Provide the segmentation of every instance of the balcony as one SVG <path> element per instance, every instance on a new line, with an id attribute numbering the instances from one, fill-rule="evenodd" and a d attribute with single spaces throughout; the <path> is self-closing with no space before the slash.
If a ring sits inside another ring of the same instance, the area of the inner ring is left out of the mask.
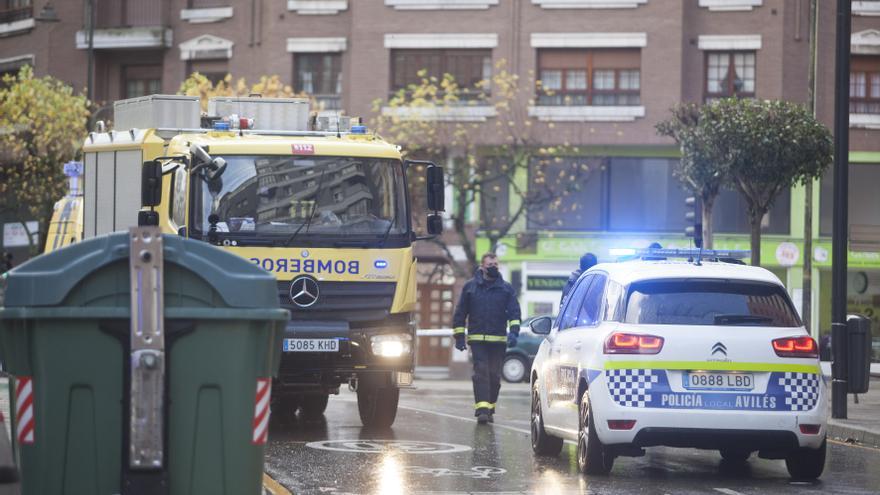
<path id="1" fill-rule="evenodd" d="M 33 28 L 35 24 L 33 16 L 33 6 L 27 6 L 25 7 L 5 8 L 0 11 L 0 37 L 14 34 L 29 30 Z M 0 2 L 0 7 L 2 7 L 5 2 Z"/>
<path id="2" fill-rule="evenodd" d="M 96 13 L 95 18 L 94 49 L 164 48 L 172 46 L 172 32 L 165 14 L 168 6 L 165 0 L 95 0 Z M 76 33 L 77 49 L 88 49 L 87 31 L 84 29 Z"/>
<path id="3" fill-rule="evenodd" d="M 188 7 L 180 11 L 180 19 L 188 22 L 192 24 L 201 23 L 210 23 L 219 22 L 233 17 L 233 8 L 230 4 L 230 0 L 190 0 Z"/>

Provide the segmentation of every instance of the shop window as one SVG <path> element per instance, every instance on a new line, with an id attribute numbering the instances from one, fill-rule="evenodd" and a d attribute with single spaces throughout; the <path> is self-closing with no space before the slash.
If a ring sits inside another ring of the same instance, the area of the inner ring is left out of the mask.
<path id="1" fill-rule="evenodd" d="M 640 105 L 640 49 L 571 50 L 538 50 L 539 79 L 540 83 L 537 98 L 538 105 L 557 106 L 575 106 L 594 105 L 599 106 Z"/>
<path id="2" fill-rule="evenodd" d="M 877 184 L 880 184 L 880 164 L 849 164 L 848 219 L 850 225 L 880 225 L 880 197 L 877 193 Z M 819 204 L 820 226 L 820 236 L 831 236 L 833 224 L 833 169 L 829 168 L 821 180 Z"/>
<path id="3" fill-rule="evenodd" d="M 426 77 L 435 77 L 440 79 L 446 74 L 451 75 L 461 89 L 460 100 L 473 100 L 488 97 L 488 82 L 492 74 L 492 50 L 472 49 L 449 50 L 445 49 L 398 49 L 392 51 L 391 86 L 393 93 L 406 88 L 411 84 L 420 85 L 423 78 L 418 74 L 422 70 L 426 71 Z"/>
<path id="4" fill-rule="evenodd" d="M 706 55 L 705 92 L 705 100 L 709 101 L 726 97 L 755 97 L 755 52 L 722 52 L 708 51 Z"/>
<path id="5" fill-rule="evenodd" d="M 689 195 L 674 176 L 673 171 L 676 161 L 669 159 L 613 158 L 610 165 L 609 230 L 626 231 L 666 231 L 679 232 L 685 229 L 685 198 Z"/>
<path id="6" fill-rule="evenodd" d="M 722 190 L 715 203 L 713 211 L 713 227 L 715 234 L 732 233 L 747 234 L 751 232 L 748 213 L 748 205 L 746 201 L 738 191 Z M 764 217 L 762 221 L 762 234 L 779 234 L 786 235 L 790 234 L 791 196 L 790 189 L 785 189 L 779 194 L 770 210 Z"/>
<path id="7" fill-rule="evenodd" d="M 532 206 L 527 214 L 529 230 L 603 230 L 603 216 L 605 168 L 602 162 L 594 158 L 584 157 L 548 157 L 534 160 L 529 169 L 529 200 Z"/>

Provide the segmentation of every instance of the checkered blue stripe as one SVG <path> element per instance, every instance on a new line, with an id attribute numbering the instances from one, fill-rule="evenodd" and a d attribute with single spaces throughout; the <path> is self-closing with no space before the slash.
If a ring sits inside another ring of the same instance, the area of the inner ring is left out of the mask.
<path id="1" fill-rule="evenodd" d="M 793 411 L 807 411 L 812 409 L 816 406 L 819 396 L 819 379 L 818 374 L 790 372 L 786 372 L 783 376 L 778 379 L 778 384 L 783 388 L 785 399 L 785 403 Z"/>
<path id="2" fill-rule="evenodd" d="M 622 406 L 644 408 L 651 401 L 650 390 L 659 380 L 659 372 L 649 369 L 615 369 L 606 371 L 606 378 L 608 389 L 613 400 Z"/>

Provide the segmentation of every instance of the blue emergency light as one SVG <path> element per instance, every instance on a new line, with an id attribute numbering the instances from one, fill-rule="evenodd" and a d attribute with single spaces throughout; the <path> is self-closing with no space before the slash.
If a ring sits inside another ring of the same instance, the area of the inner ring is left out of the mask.
<path id="1" fill-rule="evenodd" d="M 218 131 L 227 131 L 230 129 L 230 125 L 228 122 L 222 121 L 215 121 L 213 124 L 213 130 Z"/>
<path id="2" fill-rule="evenodd" d="M 362 125 L 352 125 L 351 128 L 350 133 L 353 134 L 359 134 L 361 135 L 366 134 L 367 130 L 366 126 Z"/>

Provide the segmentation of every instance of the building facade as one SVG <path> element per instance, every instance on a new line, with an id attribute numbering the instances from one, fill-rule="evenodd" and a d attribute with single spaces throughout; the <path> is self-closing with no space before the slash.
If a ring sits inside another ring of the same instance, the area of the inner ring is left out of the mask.
<path id="1" fill-rule="evenodd" d="M 13 72 L 26 63 L 84 90 L 88 81 L 89 13 L 93 11 L 94 99 L 106 113 L 113 100 L 158 92 L 175 93 L 189 73 L 197 71 L 216 81 L 228 74 L 254 81 L 263 75 L 277 75 L 295 90 L 312 94 L 328 109 L 363 116 L 373 115 L 374 102 L 417 80 L 419 69 L 434 75 L 450 73 L 465 87 L 489 78 L 500 61 L 525 80 L 541 80 L 542 87 L 530 100 L 518 102 L 529 120 L 554 123 L 555 130 L 539 137 L 543 144 L 561 144 L 564 135 L 578 134 L 580 148 L 605 159 L 603 167 L 569 201 L 580 203 L 578 213 L 554 213 L 550 222 L 524 217 L 499 248 L 507 275 L 519 288 L 525 314 L 555 313 L 558 308 L 558 284 L 576 265 L 578 256 L 588 250 L 609 261 L 611 248 L 643 247 L 656 240 L 665 246 L 688 246 L 683 234 L 686 193 L 671 175 L 678 148 L 654 130 L 673 105 L 682 101 L 701 102 L 727 96 L 790 100 L 805 103 L 810 99 L 810 0 L 81 0 L 58 2 L 35 0 L 0 0 L 0 72 Z M 850 126 L 850 223 L 870 232 L 880 224 L 880 137 L 880 1 L 853 1 Z M 812 331 L 817 335 L 830 331 L 830 271 L 831 173 L 813 187 L 814 253 L 803 253 L 805 191 L 799 186 L 783 193 L 763 222 L 762 261 L 785 281 L 799 306 L 805 254 L 813 257 Z M 815 107 L 819 119 L 832 128 L 834 94 L 834 1 L 818 1 Z M 880 336 L 880 253 L 850 252 L 850 307 L 875 318 L 875 335 Z M 744 201 L 733 191 L 724 191 L 715 208 L 715 247 L 748 249 L 748 224 Z M 447 327 L 457 280 L 447 269 L 425 264 L 433 282 L 423 287 L 422 327 Z M 477 99 L 436 118 L 494 126 L 493 106 Z M 60 22 L 41 22 L 44 3 L 53 3 Z M 509 200 L 496 200 L 490 208 L 505 214 Z M 486 208 L 476 208 L 470 218 L 478 225 Z M 477 231 L 477 251 L 490 248 Z M 442 260 L 442 254 L 426 249 L 425 256 Z"/>

